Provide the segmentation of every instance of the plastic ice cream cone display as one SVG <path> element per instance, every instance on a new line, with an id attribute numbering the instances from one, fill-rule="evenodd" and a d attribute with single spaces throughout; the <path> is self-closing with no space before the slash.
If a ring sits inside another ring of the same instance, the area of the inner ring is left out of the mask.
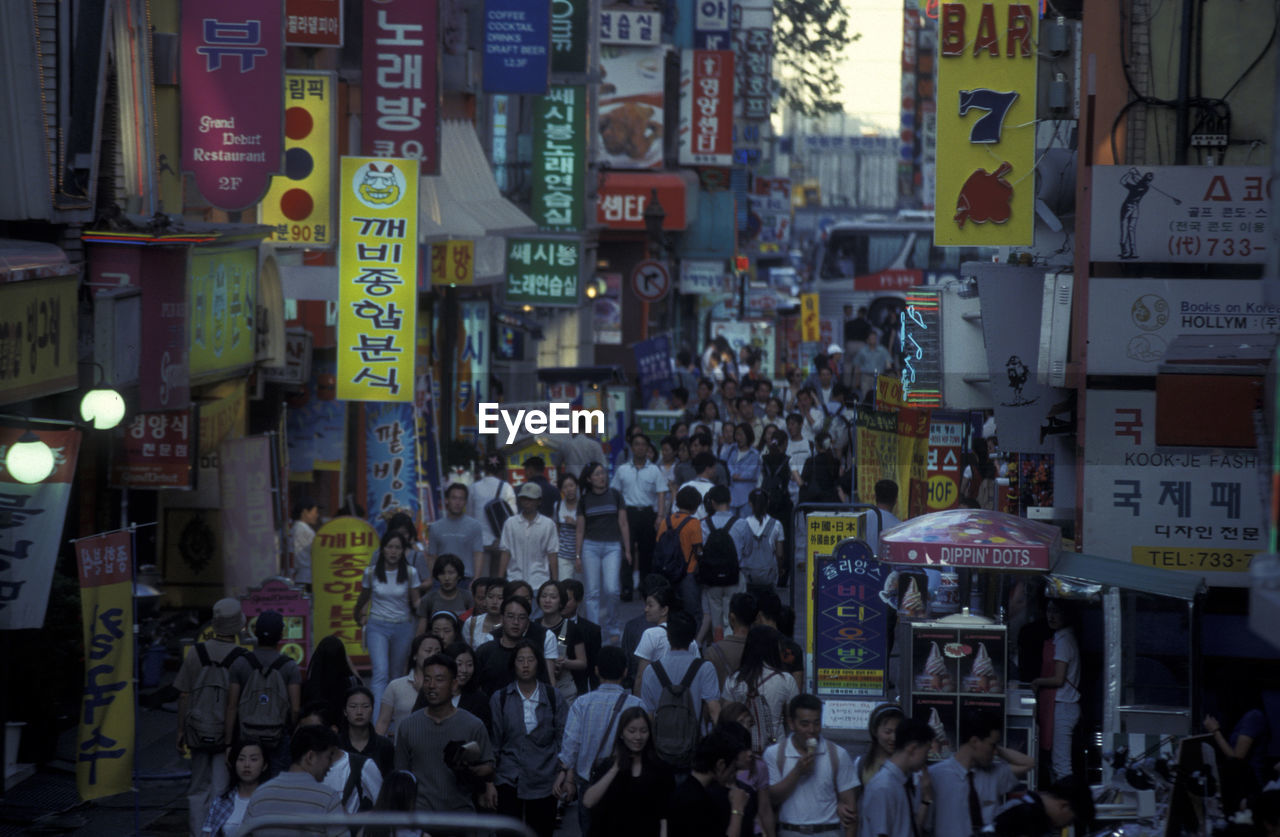
<path id="1" fill-rule="evenodd" d="M 916 676 L 916 691 L 927 692 L 948 692 L 954 690 L 954 682 L 945 660 L 935 641 L 931 645 L 922 673 Z"/>
<path id="2" fill-rule="evenodd" d="M 946 729 L 936 708 L 932 708 L 930 712 L 928 724 L 933 731 L 935 736 L 931 745 L 930 758 L 943 759 L 949 758 L 952 752 Z"/>
<path id="3" fill-rule="evenodd" d="M 926 614 L 924 600 L 914 578 L 909 578 L 906 592 L 902 596 L 899 609 L 900 615 L 907 618 L 923 618 Z"/>
<path id="4" fill-rule="evenodd" d="M 1003 687 L 992 660 L 984 643 L 979 643 L 978 647 L 969 676 L 964 679 L 964 691 L 974 693 L 1003 693 Z"/>

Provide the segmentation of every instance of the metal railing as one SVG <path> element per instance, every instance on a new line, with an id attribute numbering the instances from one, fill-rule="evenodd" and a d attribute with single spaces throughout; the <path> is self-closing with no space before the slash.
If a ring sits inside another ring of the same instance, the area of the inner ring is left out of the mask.
<path id="1" fill-rule="evenodd" d="M 369 812 L 334 814 L 319 819 L 310 815 L 283 815 L 262 817 L 244 825 L 238 836 L 277 834 L 303 834 L 311 832 L 327 833 L 336 828 L 369 827 L 390 829 L 415 828 L 427 833 L 464 834 L 484 835 L 491 834 L 519 837 L 536 837 L 533 830 L 518 820 L 501 815 L 460 812 L 441 813 L 420 811 L 404 812 L 368 811 Z"/>

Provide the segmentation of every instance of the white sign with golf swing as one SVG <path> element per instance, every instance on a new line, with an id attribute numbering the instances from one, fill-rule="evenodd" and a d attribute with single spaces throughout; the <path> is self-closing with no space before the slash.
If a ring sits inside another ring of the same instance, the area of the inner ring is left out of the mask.
<path id="1" fill-rule="evenodd" d="M 1265 264 L 1270 240 L 1271 170 L 1262 167 L 1196 166 L 1093 166 L 1090 257 L 1093 262 L 1136 261 L 1146 263 L 1177 262 L 1253 264 Z"/>

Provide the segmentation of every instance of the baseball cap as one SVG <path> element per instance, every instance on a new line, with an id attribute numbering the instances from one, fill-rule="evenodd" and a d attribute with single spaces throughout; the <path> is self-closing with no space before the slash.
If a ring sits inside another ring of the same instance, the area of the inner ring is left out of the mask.
<path id="1" fill-rule="evenodd" d="M 542 488 L 536 484 L 529 482 L 525 482 L 521 487 L 518 493 L 518 497 L 523 498 L 529 498 L 539 500 L 542 498 Z"/>
<path id="2" fill-rule="evenodd" d="M 279 612 L 272 610 L 261 613 L 257 618 L 255 628 L 255 634 L 260 641 L 267 642 L 274 642 L 279 640 L 283 632 L 283 617 Z"/>
<path id="3" fill-rule="evenodd" d="M 827 351 L 828 355 L 833 354 L 843 354 L 843 348 L 834 343 L 829 345 Z"/>

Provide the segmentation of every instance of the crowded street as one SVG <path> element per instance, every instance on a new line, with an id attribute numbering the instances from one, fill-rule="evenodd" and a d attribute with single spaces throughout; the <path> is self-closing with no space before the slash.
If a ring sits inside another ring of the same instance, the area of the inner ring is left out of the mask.
<path id="1" fill-rule="evenodd" d="M 1280 238 L 1271 223 L 1280 158 L 1280 1 L 1267 0 L 0 0 L 0 649 L 1 835 L 280 837 L 1280 837 Z"/>

